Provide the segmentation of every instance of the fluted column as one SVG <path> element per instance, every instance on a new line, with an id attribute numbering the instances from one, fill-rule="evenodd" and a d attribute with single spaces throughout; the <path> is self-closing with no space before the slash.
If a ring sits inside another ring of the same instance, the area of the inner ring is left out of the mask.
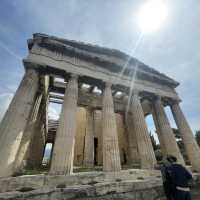
<path id="1" fill-rule="evenodd" d="M 175 103 L 171 105 L 171 109 L 176 123 L 178 128 L 183 142 L 189 159 L 191 163 L 192 167 L 192 169 L 198 172 L 200 172 L 200 150 L 198 145 L 195 139 L 191 129 L 180 107 L 178 103 Z"/>
<path id="2" fill-rule="evenodd" d="M 164 142 L 163 134 L 161 132 L 157 118 L 155 112 L 154 108 L 152 108 L 152 113 L 154 124 L 155 124 L 156 132 L 157 133 L 160 144 L 160 147 L 163 155 L 166 156 L 167 154 L 166 148 Z"/>
<path id="3" fill-rule="evenodd" d="M 163 141 L 166 152 L 166 154 L 170 155 L 174 155 L 178 160 L 179 163 L 184 164 L 184 161 L 178 146 L 176 140 L 176 139 L 170 126 L 170 124 L 166 114 L 160 98 L 158 97 L 154 102 L 154 109 L 156 117 L 157 122 L 159 127 L 160 132 L 162 135 L 162 141 Z"/>
<path id="4" fill-rule="evenodd" d="M 153 148 L 150 137 L 148 131 L 147 126 L 144 115 L 143 111 L 138 94 L 136 91 L 133 95 L 132 99 L 132 103 L 131 107 L 132 113 L 133 125 L 137 140 L 138 147 L 138 151 L 140 156 L 141 166 L 141 168 L 146 169 L 153 169 L 156 164 L 156 160 Z"/>
<path id="5" fill-rule="evenodd" d="M 128 163 L 133 166 L 138 165 L 140 162 L 140 157 L 138 153 L 138 148 L 136 134 L 134 130 L 133 124 L 132 115 L 128 113 L 126 117 L 126 123 L 128 131 L 128 140 L 129 158 Z"/>
<path id="6" fill-rule="evenodd" d="M 59 126 L 56 135 L 55 143 L 54 146 L 52 159 L 50 171 L 51 174 L 69 174 L 73 172 L 74 149 L 75 140 L 76 126 L 76 115 L 77 109 L 78 87 L 77 78 L 76 76 L 72 76 L 68 83 L 65 91 L 65 95 L 61 113 L 60 117 Z"/>
<path id="7" fill-rule="evenodd" d="M 44 118 L 44 114 L 46 113 L 41 113 L 34 130 L 33 131 L 33 136 L 30 143 L 29 150 L 27 153 L 27 161 L 26 161 L 28 169 L 29 168 L 36 169 L 41 167 L 42 163 L 45 146 L 45 135 Z"/>
<path id="8" fill-rule="evenodd" d="M 84 166 L 87 167 L 93 167 L 94 165 L 94 114 L 92 108 L 89 108 L 88 106 L 86 113 L 86 130 L 85 135 L 84 152 Z"/>
<path id="9" fill-rule="evenodd" d="M 45 127 L 46 125 L 46 121 L 48 121 L 47 116 L 48 97 L 48 93 L 44 90 L 43 90 L 41 95 L 42 97 L 42 99 L 38 98 L 38 102 L 36 102 L 36 106 L 38 105 L 39 108 L 36 107 L 36 108 L 33 113 L 33 115 L 36 115 L 32 117 L 36 118 L 35 122 L 34 120 L 30 122 L 30 127 L 32 128 L 27 128 L 31 133 L 31 138 L 29 146 L 25 159 L 26 167 L 35 169 L 40 168 L 42 164 L 43 156 L 45 148 L 45 144 L 47 127 Z M 38 112 L 37 110 L 38 108 Z"/>
<path id="10" fill-rule="evenodd" d="M 128 164 L 131 166 L 135 166 L 139 164 L 140 162 L 140 158 L 139 158 L 136 135 L 133 127 L 132 118 L 132 114 L 130 112 L 128 103 L 129 101 L 128 96 L 124 96 L 123 101 L 124 105 L 126 105 L 125 110 L 124 120 L 125 122 L 127 134 L 128 146 Z"/>
<path id="11" fill-rule="evenodd" d="M 34 133 L 37 132 L 38 123 L 40 123 L 41 117 L 41 115 L 39 111 L 41 105 L 42 97 L 42 93 L 38 94 L 35 102 L 34 107 L 28 122 L 23 136 L 21 141 L 20 146 L 18 150 L 15 162 L 15 171 L 18 172 L 22 170 L 26 166 L 27 162 L 26 163 L 27 159 L 28 153 L 30 151 L 31 145 L 30 145 L 32 140 L 34 136 Z"/>
<path id="12" fill-rule="evenodd" d="M 0 125 L 0 176 L 7 176 L 12 175 L 15 169 L 14 164 L 18 150 L 20 146 L 21 140 L 25 130 L 26 125 L 33 107 L 39 83 L 39 77 L 37 72 L 33 69 L 27 69 L 27 70 L 19 87 Z"/>
<path id="13" fill-rule="evenodd" d="M 116 123 L 116 117 L 115 117 L 113 101 L 111 89 L 111 84 L 106 84 L 106 85 L 103 96 L 103 101 L 102 120 L 103 142 L 103 170 L 106 171 L 120 171 L 121 169 L 120 157 L 118 141 L 118 137 Z"/>

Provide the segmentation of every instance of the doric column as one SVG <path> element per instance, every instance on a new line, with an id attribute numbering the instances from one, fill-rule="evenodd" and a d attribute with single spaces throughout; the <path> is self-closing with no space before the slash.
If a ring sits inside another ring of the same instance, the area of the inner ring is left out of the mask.
<path id="1" fill-rule="evenodd" d="M 128 108 L 130 107 L 128 103 L 129 101 L 128 96 L 124 96 L 123 101 L 124 105 L 126 105 L 125 108 L 124 120 L 125 122 L 127 135 L 128 147 L 128 162 L 127 162 L 130 166 L 134 166 L 134 167 L 140 163 L 140 161 L 138 151 L 136 135 L 133 127 L 132 118 L 132 114 L 129 112 L 132 111 Z"/>
<path id="2" fill-rule="evenodd" d="M 136 134 L 134 130 L 132 116 L 131 114 L 127 113 L 126 116 L 126 124 L 128 132 L 128 149 L 129 155 L 128 162 L 131 166 L 135 166 L 139 164 L 140 162 L 140 157 L 138 153 L 138 148 Z"/>
<path id="3" fill-rule="evenodd" d="M 48 84 L 45 84 L 47 87 L 43 88 L 42 89 L 42 95 L 41 93 L 38 97 L 33 114 L 33 120 L 27 125 L 30 125 L 30 129 L 28 126 L 27 131 L 31 133 L 27 134 L 27 138 L 29 137 L 28 135 L 31 134 L 31 137 L 29 147 L 25 157 L 25 163 L 27 168 L 29 168 L 36 169 L 41 167 L 45 148 L 45 143 L 47 132 L 47 128 L 48 128 L 46 123 L 48 122 L 48 96 Z M 43 77 L 42 81 L 47 76 L 43 76 Z M 28 144 L 27 142 L 24 143 Z"/>
<path id="4" fill-rule="evenodd" d="M 27 162 L 26 163 L 27 159 L 28 153 L 30 151 L 31 145 L 30 145 L 32 140 L 34 137 L 34 133 L 38 132 L 37 127 L 41 120 L 41 115 L 39 111 L 40 107 L 41 109 L 42 93 L 38 94 L 30 117 L 28 122 L 23 136 L 21 141 L 20 146 L 18 150 L 15 162 L 15 170 L 16 172 L 20 172 L 26 166 Z"/>
<path id="5" fill-rule="evenodd" d="M 31 140 L 28 152 L 27 153 L 27 159 L 26 163 L 28 168 L 36 169 L 40 167 L 41 167 L 43 158 L 44 151 L 45 145 L 45 132 L 44 121 L 44 117 L 45 113 L 41 113 L 38 121 L 33 132 L 33 136 L 31 139 Z"/>
<path id="6" fill-rule="evenodd" d="M 87 167 L 93 167 L 94 165 L 94 114 L 92 108 L 90 108 L 88 107 L 86 111 L 86 130 L 85 135 L 84 152 L 84 166 Z"/>
<path id="7" fill-rule="evenodd" d="M 164 143 L 163 134 L 161 132 L 157 118 L 155 113 L 154 106 L 152 109 L 152 113 L 154 124 L 155 124 L 156 132 L 157 133 L 160 144 L 160 147 L 163 155 L 166 156 L 167 154 L 166 148 Z"/>
<path id="8" fill-rule="evenodd" d="M 78 89 L 77 76 L 72 76 L 68 83 L 65 91 L 65 95 L 63 104 L 60 117 L 58 129 L 56 135 L 51 165 L 50 172 L 52 174 L 71 174 L 73 171 L 74 149 L 75 140 L 76 126 L 76 115 L 77 109 Z"/>
<path id="9" fill-rule="evenodd" d="M 184 161 L 178 146 L 174 135 L 169 122 L 163 106 L 160 97 L 158 97 L 154 102 L 154 108 L 157 124 L 158 122 L 159 129 L 162 136 L 163 137 L 161 137 L 166 151 L 165 153 L 169 155 L 173 155 L 177 158 L 179 163 L 184 164 Z"/>
<path id="10" fill-rule="evenodd" d="M 175 103 L 171 105 L 171 109 L 175 120 L 181 136 L 183 142 L 189 159 L 191 163 L 193 170 L 200 172 L 200 150 L 198 145 L 195 139 L 191 129 L 180 107 L 178 103 Z"/>
<path id="11" fill-rule="evenodd" d="M 141 168 L 146 169 L 153 169 L 156 164 L 156 160 L 153 148 L 148 131 L 144 115 L 143 111 L 138 94 L 138 92 L 133 93 L 132 102 L 131 108 L 132 112 L 133 125 L 137 140 L 138 147 L 138 151 L 140 156 L 141 165 Z"/>
<path id="12" fill-rule="evenodd" d="M 111 84 L 106 84 L 106 85 L 103 96 L 103 101 L 102 120 L 103 142 L 103 170 L 106 171 L 120 171 L 121 169 L 120 157 L 118 141 L 118 137 L 116 123 L 116 117 L 115 117 L 113 101 L 111 89 Z"/>
<path id="13" fill-rule="evenodd" d="M 19 87 L 0 125 L 0 176 L 8 176 L 13 174 L 14 170 L 14 164 L 18 150 L 20 146 L 21 140 L 25 130 L 26 125 L 33 107 L 39 83 L 39 78 L 38 74 L 35 70 L 31 69 L 27 69 L 27 70 Z"/>

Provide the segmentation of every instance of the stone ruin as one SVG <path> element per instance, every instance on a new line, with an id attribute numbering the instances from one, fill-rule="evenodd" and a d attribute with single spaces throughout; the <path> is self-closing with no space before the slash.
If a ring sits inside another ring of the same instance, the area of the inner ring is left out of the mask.
<path id="1" fill-rule="evenodd" d="M 179 163 L 186 165 L 178 145 L 164 108 L 169 105 L 175 121 L 193 172 L 200 172 L 200 150 L 196 142 L 190 127 L 180 107 L 180 99 L 176 91 L 178 82 L 120 51 L 64 39 L 37 33 L 28 42 L 29 55 L 23 60 L 25 70 L 25 74 L 0 125 L 0 199 L 116 199 L 130 199 L 149 200 L 164 199 L 161 187 L 160 173 L 155 168 L 157 164 L 145 117 L 152 114 L 163 156 L 170 154 L 177 157 Z M 28 167 L 35 169 L 40 168 L 43 160 L 45 145 L 49 143 L 53 144 L 50 159 L 50 166 L 45 175 L 23 176 L 14 177 Z M 48 108 L 51 102 L 62 106 L 58 122 L 48 118 Z M 90 168 L 90 172 L 74 173 L 76 168 Z M 98 165 L 102 172 L 96 171 Z M 196 182 L 200 179 L 196 173 Z"/>

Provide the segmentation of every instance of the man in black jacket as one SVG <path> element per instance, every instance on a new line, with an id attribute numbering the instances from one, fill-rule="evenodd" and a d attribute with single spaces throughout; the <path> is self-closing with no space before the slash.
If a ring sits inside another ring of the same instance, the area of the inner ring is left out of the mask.
<path id="1" fill-rule="evenodd" d="M 171 164 L 168 168 L 167 166 L 167 171 L 169 174 L 169 178 L 174 186 L 174 191 L 171 192 L 175 193 L 173 195 L 175 200 L 191 200 L 190 188 L 189 187 L 188 183 L 191 179 L 192 181 L 192 176 L 190 172 L 184 167 L 176 162 L 177 162 L 177 158 L 173 156 L 168 156 L 167 159 Z"/>
<path id="2" fill-rule="evenodd" d="M 168 169 L 171 164 L 167 159 L 163 159 L 159 168 L 161 171 L 163 183 L 163 187 L 165 194 L 167 198 L 167 200 L 174 200 L 174 195 L 175 191 L 174 193 L 175 188 L 173 182 L 172 184 L 172 179 L 170 174 L 168 170 Z"/>

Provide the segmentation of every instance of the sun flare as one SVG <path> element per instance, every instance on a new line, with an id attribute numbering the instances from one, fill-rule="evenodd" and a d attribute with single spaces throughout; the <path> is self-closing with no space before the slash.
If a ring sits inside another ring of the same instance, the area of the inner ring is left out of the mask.
<path id="1" fill-rule="evenodd" d="M 165 3 L 164 4 L 163 0 L 149 0 L 139 9 L 138 18 L 138 24 L 140 28 L 143 33 L 149 32 L 153 32 L 157 30 L 158 30 L 165 20 L 167 16 L 167 9 Z"/>

